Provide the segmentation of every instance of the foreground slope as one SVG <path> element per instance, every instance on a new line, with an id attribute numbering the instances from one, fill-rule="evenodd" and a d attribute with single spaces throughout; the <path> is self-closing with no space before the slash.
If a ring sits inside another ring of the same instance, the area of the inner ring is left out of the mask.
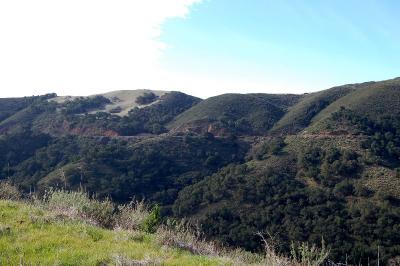
<path id="1" fill-rule="evenodd" d="M 109 230 L 75 220 L 52 220 L 50 212 L 28 204 L 9 201 L 0 201 L 0 265 L 161 265 L 231 265 L 221 259 L 195 255 L 187 251 L 169 248 L 163 248 L 156 243 L 153 235 L 123 230 Z"/>

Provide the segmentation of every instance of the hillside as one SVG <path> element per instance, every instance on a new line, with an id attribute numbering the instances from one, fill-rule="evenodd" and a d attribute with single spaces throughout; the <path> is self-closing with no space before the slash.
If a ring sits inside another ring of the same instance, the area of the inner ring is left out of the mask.
<path id="1" fill-rule="evenodd" d="M 395 261 L 400 253 L 400 78 L 386 81 L 344 85 L 313 93 L 301 95 L 241 94 L 226 94 L 203 100 L 180 92 L 167 92 L 161 95 L 151 91 L 117 92 L 89 97 L 57 98 L 52 94 L 30 98 L 0 100 L 4 105 L 0 110 L 0 179 L 8 179 L 26 194 L 31 192 L 40 197 L 51 187 L 59 189 L 74 190 L 82 189 L 103 199 L 109 197 L 118 205 L 128 202 L 133 198 L 159 204 L 161 215 L 166 218 L 189 220 L 200 227 L 207 237 L 223 245 L 243 248 L 254 253 L 263 250 L 263 245 L 256 233 L 262 231 L 273 235 L 279 252 L 290 256 L 291 243 L 304 242 L 322 246 L 324 241 L 330 250 L 329 259 L 339 263 L 376 263 L 378 245 L 382 262 Z"/>
<path id="2" fill-rule="evenodd" d="M 242 135 L 261 135 L 266 134 L 271 127 L 282 117 L 288 108 L 299 100 L 302 96 L 292 95 L 245 94 L 226 94 L 207 99 L 178 116 L 168 127 L 174 131 L 178 131 L 211 132 L 217 134 L 221 134 L 234 133 Z"/>
<path id="3" fill-rule="evenodd" d="M 305 260 L 316 265 L 324 261 L 329 253 L 326 248 L 320 249 L 303 244 L 292 247 L 292 258 L 279 256 L 272 247 L 267 246 L 263 253 L 252 253 L 239 249 L 228 249 L 204 238 L 198 230 L 187 222 L 170 220 L 162 221 L 157 204 L 151 208 L 142 201 L 132 201 L 128 204 L 116 205 L 108 199 L 101 201 L 94 198 L 83 192 L 73 192 L 61 190 L 48 190 L 43 199 L 33 198 L 27 201 L 21 201 L 19 191 L 7 182 L 0 182 L 0 265 L 157 265 L 233 265 L 276 266 L 280 265 L 297 266 L 304 265 Z"/>
<path id="4" fill-rule="evenodd" d="M 139 232 L 132 232 L 125 230 L 108 230 L 76 220 L 71 219 L 65 221 L 61 218 L 54 218 L 51 211 L 27 204 L 5 201 L 0 201 L 1 216 L 0 221 L 0 265 L 93 265 L 215 265 L 231 265 L 223 259 L 213 258 L 206 256 L 194 255 L 187 251 L 170 248 L 162 249 L 160 245 L 156 243 L 155 236 Z"/>
<path id="5" fill-rule="evenodd" d="M 101 108 L 92 110 L 92 114 L 99 111 L 116 114 L 120 116 L 126 116 L 130 111 L 136 107 L 143 107 L 149 104 L 141 104 L 137 102 L 138 97 L 142 96 L 145 93 L 153 93 L 158 98 L 150 104 L 153 104 L 159 100 L 159 98 L 168 93 L 171 93 L 168 91 L 142 90 L 121 90 L 117 91 L 114 91 L 102 94 L 97 94 L 92 96 L 88 96 L 88 98 L 93 98 L 99 96 L 103 97 L 109 100 L 111 102 L 106 105 L 104 109 Z M 75 100 L 79 98 L 79 96 L 58 96 L 49 100 L 61 104 L 67 101 L 71 101 Z"/>

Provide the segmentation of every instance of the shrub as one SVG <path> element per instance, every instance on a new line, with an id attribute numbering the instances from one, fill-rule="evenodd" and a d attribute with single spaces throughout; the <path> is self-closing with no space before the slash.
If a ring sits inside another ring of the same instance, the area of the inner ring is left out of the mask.
<path id="1" fill-rule="evenodd" d="M 7 200 L 18 200 L 21 198 L 21 194 L 18 189 L 9 182 L 7 181 L 0 181 L 0 199 Z"/>
<path id="2" fill-rule="evenodd" d="M 100 201 L 94 200 L 90 200 L 88 205 L 83 206 L 83 207 L 82 211 L 85 216 L 96 224 L 103 227 L 108 228 L 112 228 L 114 224 L 114 215 L 115 207 L 111 200 L 107 198 L 106 200 Z"/>
<path id="3" fill-rule="evenodd" d="M 44 199 L 45 206 L 54 212 L 62 216 L 74 219 L 78 218 L 93 224 L 108 228 L 112 227 L 114 222 L 114 217 L 115 205 L 108 199 L 101 201 L 91 199 L 85 192 L 79 192 L 59 190 L 51 190 L 46 192 Z"/>
<path id="4" fill-rule="evenodd" d="M 104 106 L 111 103 L 111 101 L 107 98 L 103 96 L 96 96 L 94 97 L 80 97 L 73 100 L 67 101 L 66 102 L 62 104 L 63 110 L 62 108 L 62 113 L 66 115 L 85 113 L 91 110 L 99 108 L 104 108 Z"/>
<path id="5" fill-rule="evenodd" d="M 189 251 L 194 254 L 201 255 L 205 255 L 218 256 L 221 251 L 219 247 L 216 243 L 207 241 L 203 237 L 198 228 L 196 228 L 187 222 L 185 221 L 174 223 L 167 225 L 163 225 L 159 227 L 156 233 L 156 239 L 159 244 L 175 248 L 178 248 Z"/>
<path id="6" fill-rule="evenodd" d="M 151 212 L 145 218 L 141 227 L 142 230 L 148 233 L 155 233 L 159 224 L 160 224 L 161 218 L 160 211 L 160 207 L 157 205 L 155 205 Z"/>
<path id="7" fill-rule="evenodd" d="M 156 95 L 152 92 L 145 92 L 144 94 L 138 97 L 137 96 L 136 103 L 143 105 L 149 104 L 155 101 L 158 97 L 157 95 Z"/>
<path id="8" fill-rule="evenodd" d="M 300 243 L 298 244 L 292 243 L 291 247 L 291 251 L 292 259 L 294 263 L 299 265 L 316 266 L 322 265 L 326 260 L 328 257 L 330 252 L 325 246 L 324 241 L 322 241 L 322 248 L 320 249 L 318 248 L 314 245 L 311 246 L 307 243 Z"/>
<path id="9" fill-rule="evenodd" d="M 144 201 L 132 201 L 128 204 L 118 206 L 118 212 L 116 215 L 116 219 L 115 226 L 118 228 L 128 230 L 140 230 L 145 221 L 150 214 L 149 208 L 145 205 Z"/>

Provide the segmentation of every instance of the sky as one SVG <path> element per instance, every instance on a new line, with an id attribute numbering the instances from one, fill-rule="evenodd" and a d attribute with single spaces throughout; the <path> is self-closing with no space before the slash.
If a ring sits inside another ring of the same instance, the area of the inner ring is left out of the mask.
<path id="1" fill-rule="evenodd" d="M 400 22 L 398 18 L 400 0 L 337 0 L 333 1 L 315 0 L 98 0 L 0 0 L 0 97 L 28 96 L 54 92 L 60 95 L 88 95 L 123 89 L 150 89 L 177 90 L 203 98 L 229 92 L 242 93 L 258 92 L 269 93 L 305 93 L 329 88 L 338 85 L 375 80 L 383 80 L 400 76 Z"/>

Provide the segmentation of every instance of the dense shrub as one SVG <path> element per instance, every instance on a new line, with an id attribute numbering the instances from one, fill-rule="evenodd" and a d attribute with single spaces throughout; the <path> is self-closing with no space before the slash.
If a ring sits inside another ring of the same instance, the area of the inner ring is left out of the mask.
<path id="1" fill-rule="evenodd" d="M 141 225 L 141 229 L 145 232 L 150 233 L 155 233 L 156 230 L 161 221 L 160 207 L 157 205 L 155 205 L 149 214 L 146 216 Z"/>
<path id="2" fill-rule="evenodd" d="M 69 115 L 74 114 L 78 114 L 85 113 L 91 110 L 95 109 L 99 109 L 103 108 L 106 104 L 110 104 L 112 102 L 107 98 L 103 96 L 96 96 L 94 97 L 80 97 L 75 99 L 71 101 L 66 101 L 66 102 L 62 104 L 62 110 L 63 114 Z"/>
<path id="3" fill-rule="evenodd" d="M 144 94 L 138 97 L 137 96 L 136 103 L 143 105 L 149 104 L 157 100 L 158 98 L 158 96 L 152 92 L 145 92 Z"/>

